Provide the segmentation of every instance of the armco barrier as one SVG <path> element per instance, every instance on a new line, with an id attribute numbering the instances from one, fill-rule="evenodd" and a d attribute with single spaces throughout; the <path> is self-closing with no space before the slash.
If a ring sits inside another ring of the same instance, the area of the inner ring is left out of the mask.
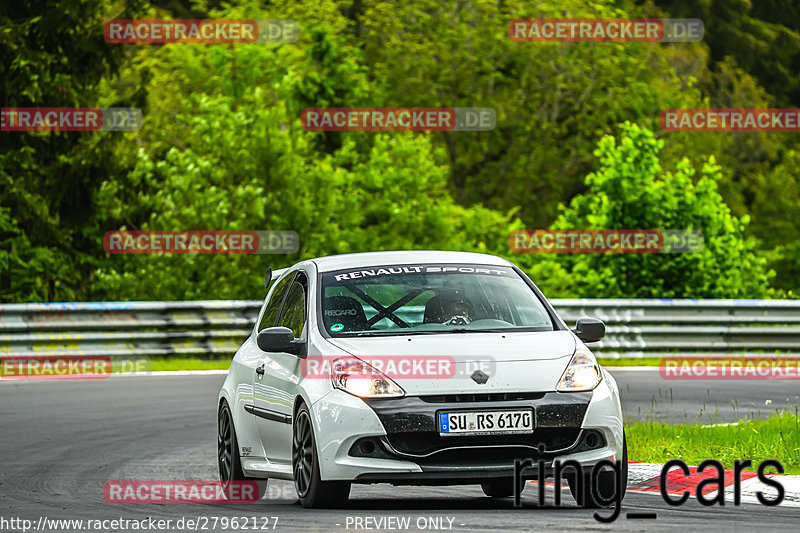
<path id="1" fill-rule="evenodd" d="M 17 304 L 0 305 L 0 354 L 26 356 L 41 354 L 54 355 L 163 356 L 177 355 L 207 358 L 230 358 L 253 327 L 261 301 L 182 301 L 178 302 L 116 302 Z M 800 356 L 800 300 L 733 300 L 555 299 L 551 301 L 567 324 L 573 325 L 578 317 L 589 316 L 601 319 L 607 324 L 605 340 L 590 346 L 597 354 L 607 357 L 660 357 L 666 355 L 741 355 L 751 353 L 775 353 Z"/>

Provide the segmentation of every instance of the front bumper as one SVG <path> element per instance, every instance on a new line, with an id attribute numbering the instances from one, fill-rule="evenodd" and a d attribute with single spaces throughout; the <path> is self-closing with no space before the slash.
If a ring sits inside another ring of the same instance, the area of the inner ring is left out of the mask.
<path id="1" fill-rule="evenodd" d="M 460 395 L 409 397 L 392 400 L 370 400 L 366 402 L 377 414 L 386 431 L 386 435 L 376 440 L 384 454 L 380 457 L 411 460 L 428 470 L 437 467 L 470 466 L 513 463 L 513 458 L 539 456 L 538 446 L 544 446 L 545 456 L 552 456 L 578 446 L 581 439 L 581 425 L 593 393 L 564 394 L 552 392 L 544 393 Z M 534 432 L 527 434 L 454 435 L 443 437 L 439 434 L 437 420 L 438 413 L 456 411 L 517 409 L 530 407 L 534 414 Z M 363 453 L 361 442 L 357 442 L 349 454 L 358 456 L 371 455 Z"/>
<path id="2" fill-rule="evenodd" d="M 536 462 L 543 460 L 549 473 L 553 460 L 573 459 L 589 468 L 602 459 L 614 459 L 622 448 L 622 415 L 615 384 L 611 378 L 602 381 L 594 391 L 574 393 L 502 393 L 403 397 L 395 399 L 362 400 L 336 389 L 313 406 L 322 480 L 349 480 L 362 483 L 429 484 L 470 484 L 490 477 L 513 476 L 514 459 L 534 458 L 535 466 L 522 472 L 524 477 L 533 478 L 537 473 Z M 441 411 L 509 409 L 533 408 L 535 422 L 533 434 L 461 436 L 439 436 L 436 414 Z"/>

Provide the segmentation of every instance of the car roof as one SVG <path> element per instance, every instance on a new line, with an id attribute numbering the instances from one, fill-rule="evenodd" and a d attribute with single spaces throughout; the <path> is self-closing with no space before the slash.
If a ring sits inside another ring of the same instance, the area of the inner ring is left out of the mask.
<path id="1" fill-rule="evenodd" d="M 428 263 L 439 264 L 457 264 L 505 266 L 514 266 L 511 262 L 499 257 L 487 254 L 467 252 L 423 250 L 415 251 L 387 251 L 346 254 L 321 257 L 312 260 L 320 272 L 326 272 L 352 268 L 360 268 L 384 265 Z"/>

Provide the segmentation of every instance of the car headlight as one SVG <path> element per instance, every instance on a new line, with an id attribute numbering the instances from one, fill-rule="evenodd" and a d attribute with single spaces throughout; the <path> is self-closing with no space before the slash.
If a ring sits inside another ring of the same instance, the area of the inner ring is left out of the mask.
<path id="1" fill-rule="evenodd" d="M 334 361 L 331 369 L 333 386 L 349 393 L 363 398 L 390 397 L 400 397 L 405 395 L 404 390 L 392 380 L 365 362 L 355 358 L 341 358 Z"/>
<path id="2" fill-rule="evenodd" d="M 593 389 L 600 383 L 602 376 L 599 366 L 594 355 L 588 350 L 584 348 L 579 348 L 574 354 L 561 377 L 557 386 L 557 391 L 562 392 L 567 392 L 588 391 Z"/>

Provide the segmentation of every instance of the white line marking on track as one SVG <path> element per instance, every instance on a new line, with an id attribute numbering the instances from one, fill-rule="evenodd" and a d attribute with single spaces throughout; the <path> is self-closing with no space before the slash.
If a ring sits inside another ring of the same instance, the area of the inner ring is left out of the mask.
<path id="1" fill-rule="evenodd" d="M 91 378 L 85 377 L 72 376 L 60 378 L 0 378 L 0 384 L 5 382 L 17 384 L 42 383 L 86 382 L 88 381 L 97 382 L 102 382 L 108 379 L 135 377 L 159 377 L 182 376 L 221 375 L 226 375 L 229 371 L 216 369 L 214 370 L 197 370 L 175 371 L 140 372 L 112 373 L 107 376 Z"/>
<path id="2" fill-rule="evenodd" d="M 225 375 L 229 372 L 227 370 L 214 369 L 216 370 L 195 370 L 173 371 L 136 372 L 120 373 L 113 373 L 108 377 L 118 377 L 155 376 L 179 376 L 202 375 Z"/>

